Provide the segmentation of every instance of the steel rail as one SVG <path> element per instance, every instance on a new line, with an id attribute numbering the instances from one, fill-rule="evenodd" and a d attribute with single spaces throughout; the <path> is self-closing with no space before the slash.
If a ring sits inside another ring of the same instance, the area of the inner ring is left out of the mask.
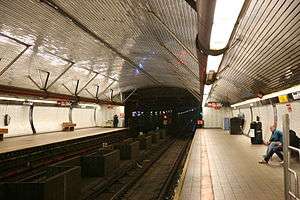
<path id="1" fill-rule="evenodd" d="M 179 168 L 180 163 L 183 161 L 185 155 L 191 144 L 192 140 L 193 139 L 189 139 L 189 141 L 185 144 L 183 148 L 179 154 L 174 165 L 173 164 L 172 169 L 166 180 L 163 185 L 163 186 L 160 191 L 157 197 L 157 200 L 165 200 L 166 194 L 169 192 L 170 188 L 171 182 L 174 178 Z"/>

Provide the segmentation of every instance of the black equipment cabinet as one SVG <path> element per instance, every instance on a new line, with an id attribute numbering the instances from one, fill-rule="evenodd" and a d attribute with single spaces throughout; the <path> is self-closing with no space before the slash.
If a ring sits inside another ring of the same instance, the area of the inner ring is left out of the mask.
<path id="1" fill-rule="evenodd" d="M 243 122 L 241 118 L 237 117 L 234 117 L 230 119 L 230 134 L 242 134 L 242 124 Z"/>
<path id="2" fill-rule="evenodd" d="M 262 130 L 262 123 L 260 122 L 253 121 L 252 123 L 251 121 L 250 128 L 251 129 L 255 130 L 254 131 L 254 137 L 251 137 L 251 143 L 254 144 L 261 144 L 263 143 Z"/>

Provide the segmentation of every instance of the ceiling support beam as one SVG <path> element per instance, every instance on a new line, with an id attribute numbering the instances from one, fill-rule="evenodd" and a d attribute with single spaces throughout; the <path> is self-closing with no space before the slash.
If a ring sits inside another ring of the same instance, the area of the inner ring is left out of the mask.
<path id="1" fill-rule="evenodd" d="M 95 74 L 82 88 L 78 91 L 77 95 L 79 95 L 91 82 L 100 74 Z"/>
<path id="2" fill-rule="evenodd" d="M 27 45 L 13 60 L 6 66 L 0 71 L 0 76 L 2 76 L 15 62 L 27 51 L 30 46 L 31 45 Z"/>
<path id="3" fill-rule="evenodd" d="M 16 62 L 28 49 L 29 47 L 30 49 L 31 45 L 25 43 L 17 39 L 10 36 L 6 35 L 2 33 L 0 33 L 0 36 L 5 37 L 9 39 L 14 41 L 15 42 L 24 46 L 26 47 L 11 61 L 11 62 L 0 71 L 0 76 L 1 76 Z"/>
<path id="4" fill-rule="evenodd" d="M 48 89 L 53 86 L 67 71 L 74 65 L 74 62 L 70 61 L 70 65 L 56 78 L 55 79 L 52 83 L 49 84 L 49 86 L 47 86 L 46 90 L 50 90 Z"/>
<path id="5" fill-rule="evenodd" d="M 186 2 L 187 3 L 188 3 L 193 10 L 197 12 L 197 8 L 196 1 L 194 0 L 185 0 Z"/>
<path id="6" fill-rule="evenodd" d="M 96 40 L 103 44 L 105 47 L 109 49 L 117 55 L 128 63 L 132 68 L 137 69 L 140 71 L 152 82 L 157 85 L 161 85 L 161 83 L 155 78 L 150 74 L 144 70 L 139 67 L 135 62 L 128 57 L 124 55 L 118 50 L 110 44 L 105 40 L 97 35 L 96 33 L 91 30 L 86 26 L 69 13 L 63 9 L 52 0 L 40 0 L 40 1 L 48 6 L 53 9 L 64 17 L 66 18 L 83 31 L 92 37 Z"/>
<path id="7" fill-rule="evenodd" d="M 31 45 L 25 43 L 17 39 L 7 35 L 0 32 L 0 36 L 5 37 L 9 39 L 14 41 L 15 42 L 24 46 L 29 46 L 30 48 Z"/>
<path id="8" fill-rule="evenodd" d="M 37 88 L 41 90 L 42 89 L 36 81 L 29 75 L 27 77 Z"/>
<path id="9" fill-rule="evenodd" d="M 91 72 L 98 74 L 101 76 L 105 77 L 112 80 L 119 82 L 119 80 L 117 79 L 104 74 L 100 74 L 102 73 L 96 71 L 92 69 L 90 69 L 86 67 L 80 66 L 76 66 L 76 68 L 84 69 Z"/>
<path id="10" fill-rule="evenodd" d="M 100 94 L 101 95 L 105 93 L 115 82 L 114 80 L 113 82 L 108 85 Z"/>
<path id="11" fill-rule="evenodd" d="M 96 99 L 98 99 L 99 89 L 99 85 L 95 86 L 97 87 L 96 92 L 96 96 L 95 94 Z"/>
<path id="12" fill-rule="evenodd" d="M 61 85 L 72 95 L 74 95 L 72 91 L 64 84 Z"/>
<path id="13" fill-rule="evenodd" d="M 84 90 L 93 97 L 94 97 L 94 96 L 86 87 Z"/>
<path id="14" fill-rule="evenodd" d="M 137 89 L 135 89 L 123 100 L 125 101 L 122 101 L 123 104 L 135 93 Z"/>
<path id="15" fill-rule="evenodd" d="M 41 90 L 26 89 L 24 88 L 10 86 L 4 85 L 0 85 L 0 94 L 5 96 L 9 95 L 14 96 L 18 96 L 34 98 L 41 98 L 58 100 L 75 101 L 103 104 L 116 105 L 123 105 L 122 103 L 118 102 L 109 101 L 101 100 L 93 99 L 95 98 L 78 97 L 71 95 L 62 94 L 50 92 L 48 92 Z"/>
<path id="16" fill-rule="evenodd" d="M 45 71 L 47 74 L 47 76 L 44 84 L 43 89 L 46 90 L 49 79 L 50 73 L 51 72 Z"/>

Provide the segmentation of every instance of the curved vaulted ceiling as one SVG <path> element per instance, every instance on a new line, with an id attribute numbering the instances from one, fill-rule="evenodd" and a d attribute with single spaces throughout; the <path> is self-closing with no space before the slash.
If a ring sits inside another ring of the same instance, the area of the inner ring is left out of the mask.
<path id="1" fill-rule="evenodd" d="M 66 94 L 73 94 L 77 90 L 77 95 L 85 97 L 94 97 L 98 90 L 99 98 L 106 99 L 111 88 L 115 94 L 137 88 L 162 86 L 181 87 L 200 95 L 199 85 L 199 67 L 196 55 L 195 39 L 198 31 L 197 24 L 197 13 L 183 0 L 154 0 L 148 1 L 126 0 L 103 0 L 93 1 L 71 0 L 16 0 L 12 1 L 0 1 L 0 58 L 0 85 L 5 85 L 33 89 L 46 89 L 51 92 Z M 44 86 L 48 75 L 48 81 L 46 87 Z M 16 62 L 10 65 L 17 58 Z"/>
<path id="2" fill-rule="evenodd" d="M 300 83 L 300 78 L 300 1 L 290 0 L 246 0 L 244 6 L 245 12 L 241 13 L 240 17 L 235 30 L 232 35 L 229 45 L 229 49 L 224 55 L 218 71 L 218 80 L 212 87 L 208 101 L 223 101 L 231 103 L 239 102 L 254 97 L 259 93 L 266 94 L 284 89 Z"/>

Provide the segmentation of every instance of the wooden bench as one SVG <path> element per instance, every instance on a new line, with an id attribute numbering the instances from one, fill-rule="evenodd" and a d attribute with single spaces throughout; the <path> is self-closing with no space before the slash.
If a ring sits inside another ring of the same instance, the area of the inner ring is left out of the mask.
<path id="1" fill-rule="evenodd" d="M 63 131 L 74 131 L 76 124 L 69 122 L 63 122 L 62 127 Z"/>
<path id="2" fill-rule="evenodd" d="M 6 128 L 0 128 L 0 141 L 3 141 L 3 135 L 8 133 L 8 129 Z"/>

